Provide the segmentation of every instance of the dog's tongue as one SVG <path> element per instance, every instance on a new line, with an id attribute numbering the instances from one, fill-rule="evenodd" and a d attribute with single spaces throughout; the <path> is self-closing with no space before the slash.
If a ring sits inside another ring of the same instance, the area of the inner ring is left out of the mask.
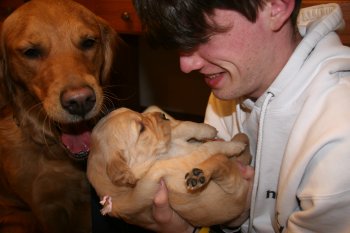
<path id="1" fill-rule="evenodd" d="M 78 134 L 69 134 L 63 133 L 61 136 L 62 143 L 66 146 L 66 147 L 73 155 L 77 155 L 85 153 L 87 154 L 89 152 L 90 148 L 90 135 L 91 135 L 90 131 L 85 131 Z"/>

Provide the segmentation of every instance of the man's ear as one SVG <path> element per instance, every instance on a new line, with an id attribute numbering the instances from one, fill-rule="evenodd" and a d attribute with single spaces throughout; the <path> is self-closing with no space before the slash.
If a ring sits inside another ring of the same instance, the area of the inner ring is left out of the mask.
<path id="1" fill-rule="evenodd" d="M 274 31 L 277 31 L 281 29 L 284 24 L 290 20 L 295 4 L 295 0 L 271 0 L 266 4 L 269 4 L 270 10 L 270 29 Z"/>

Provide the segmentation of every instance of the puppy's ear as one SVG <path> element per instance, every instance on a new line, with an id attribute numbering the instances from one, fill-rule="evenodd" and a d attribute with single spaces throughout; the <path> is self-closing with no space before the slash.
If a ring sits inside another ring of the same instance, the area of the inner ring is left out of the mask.
<path id="1" fill-rule="evenodd" d="M 102 37 L 103 51 L 103 56 L 104 61 L 103 62 L 103 66 L 101 72 L 101 83 L 104 84 L 108 83 L 110 75 L 114 60 L 114 55 L 116 51 L 117 45 L 119 43 L 121 43 L 121 40 L 114 29 L 103 19 L 99 17 L 98 16 L 98 20 Z"/>
<path id="2" fill-rule="evenodd" d="M 148 106 L 143 112 L 143 113 L 154 112 L 160 112 L 164 114 L 167 119 L 171 120 L 175 120 L 174 118 L 162 109 L 159 107 L 155 105 L 150 105 L 152 106 Z"/>
<path id="3" fill-rule="evenodd" d="M 106 171 L 109 178 L 112 182 L 114 184 L 117 186 L 126 186 L 133 187 L 137 184 L 137 180 L 131 170 L 122 156 L 120 151 L 118 151 L 113 154 L 107 162 Z"/>

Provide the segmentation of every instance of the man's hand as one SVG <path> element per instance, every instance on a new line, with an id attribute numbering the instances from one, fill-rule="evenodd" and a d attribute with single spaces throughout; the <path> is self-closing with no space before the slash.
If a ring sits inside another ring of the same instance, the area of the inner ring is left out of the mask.
<path id="1" fill-rule="evenodd" d="M 248 180 L 250 184 L 249 189 L 249 191 L 247 195 L 249 195 L 249 198 L 247 198 L 246 207 L 245 211 L 237 218 L 226 224 L 225 225 L 229 227 L 238 227 L 242 225 L 249 217 L 250 211 L 251 195 L 253 184 L 254 178 L 254 174 L 255 174 L 254 170 L 251 166 L 247 165 L 243 165 L 240 161 L 237 161 L 238 167 L 239 168 L 244 179 Z"/>
<path id="2" fill-rule="evenodd" d="M 160 233 L 192 233 L 194 228 L 193 226 L 188 223 L 183 219 L 170 207 L 168 199 L 168 191 L 165 184 L 163 180 L 160 181 L 159 189 L 155 196 L 153 203 L 153 216 L 155 223 L 151 225 L 144 227 L 150 230 Z M 248 181 L 251 183 L 249 193 L 251 192 L 253 182 L 254 174 L 254 170 L 252 167 L 244 165 L 237 160 L 238 168 L 239 168 L 244 179 L 250 180 Z M 249 215 L 250 203 L 250 198 L 248 198 L 246 205 L 246 211 L 239 217 L 235 219 L 231 222 L 226 225 L 228 226 L 239 226 L 247 219 Z"/>
<path id="3" fill-rule="evenodd" d="M 168 191 L 163 180 L 161 180 L 159 189 L 154 199 L 153 210 L 153 215 L 155 222 L 155 224 L 145 227 L 153 231 L 161 233 L 192 233 L 193 227 L 183 219 L 176 213 L 174 211 L 170 206 L 168 200 Z"/>

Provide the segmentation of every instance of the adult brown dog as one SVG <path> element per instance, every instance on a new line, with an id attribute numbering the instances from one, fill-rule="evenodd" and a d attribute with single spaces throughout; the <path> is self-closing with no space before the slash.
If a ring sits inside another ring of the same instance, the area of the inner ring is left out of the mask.
<path id="1" fill-rule="evenodd" d="M 89 152 L 89 126 L 99 114 L 103 106 L 104 95 L 101 85 L 107 81 L 113 58 L 116 36 L 112 28 L 104 21 L 74 1 L 64 0 L 31 0 L 19 8 L 6 19 L 2 25 L 1 46 L 1 70 L 0 81 L 1 85 L 0 140 L 0 232 L 9 233 L 38 232 L 53 233 L 76 233 L 91 232 L 90 199 L 89 186 L 85 173 L 83 160 Z"/>
<path id="2" fill-rule="evenodd" d="M 92 149 L 88 161 L 87 176 L 100 197 L 103 205 L 102 213 L 121 218 L 130 223 L 141 225 L 149 225 L 154 221 L 152 217 L 152 200 L 159 186 L 160 178 L 164 180 L 169 191 L 169 200 L 173 209 L 193 225 L 208 226 L 226 222 L 235 218 L 239 218 L 243 212 L 249 208 L 250 186 L 248 180 L 252 177 L 244 177 L 240 171 L 242 165 L 237 160 L 246 165 L 250 160 L 247 137 L 243 134 L 236 135 L 233 140 L 229 142 L 213 140 L 203 143 L 203 140 L 214 139 L 217 133 L 216 129 L 206 124 L 187 121 L 179 121 L 165 115 L 153 108 L 141 114 L 125 108 L 114 110 L 97 124 L 92 133 Z"/>

